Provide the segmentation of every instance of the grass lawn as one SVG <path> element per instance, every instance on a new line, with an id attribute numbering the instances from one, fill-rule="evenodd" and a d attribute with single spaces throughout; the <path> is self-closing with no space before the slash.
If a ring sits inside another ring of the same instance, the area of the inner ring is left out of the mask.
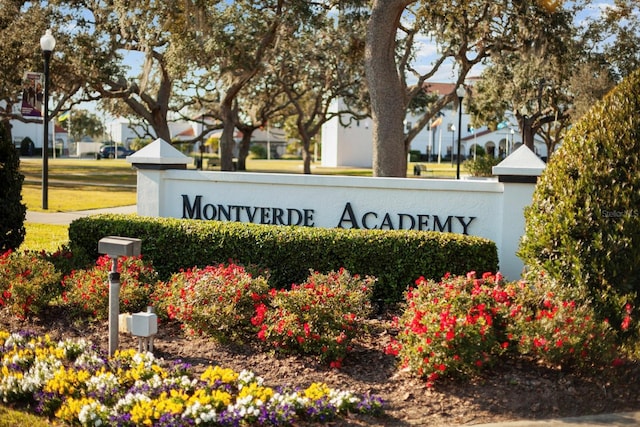
<path id="1" fill-rule="evenodd" d="M 25 235 L 25 239 L 20 248 L 22 250 L 34 250 L 39 251 L 43 250 L 49 252 L 54 252 L 60 247 L 68 243 L 68 225 L 53 225 L 47 224 L 25 223 L 26 234 Z"/>

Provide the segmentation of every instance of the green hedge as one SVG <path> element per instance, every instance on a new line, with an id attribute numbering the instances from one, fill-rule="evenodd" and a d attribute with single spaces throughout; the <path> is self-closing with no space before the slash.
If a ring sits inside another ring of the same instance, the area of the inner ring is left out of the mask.
<path id="1" fill-rule="evenodd" d="M 537 184 L 531 206 L 525 209 L 526 228 L 518 253 L 533 274 L 543 272 L 556 280 L 562 286 L 573 289 L 582 288 L 588 292 L 587 296 L 597 307 L 602 316 L 608 318 L 613 327 L 619 327 L 627 313 L 621 308 L 630 303 L 634 311 L 640 306 L 640 136 L 640 69 L 629 76 L 580 119 L 566 135 L 561 147 L 554 154 Z M 640 329 L 636 328 L 635 334 L 640 335 Z"/>
<path id="2" fill-rule="evenodd" d="M 269 269 L 271 286 L 286 287 L 293 283 L 301 283 L 307 278 L 310 269 L 325 273 L 343 267 L 354 274 L 375 276 L 378 280 L 373 297 L 376 302 L 394 303 L 402 300 L 404 289 L 419 277 L 439 279 L 446 273 L 465 274 L 470 271 L 497 272 L 498 258 L 496 245 L 487 239 L 450 233 L 382 230 L 357 230 L 275 226 L 242 223 L 143 217 L 132 215 L 97 215 L 76 220 L 69 227 L 70 247 L 75 254 L 97 258 L 98 240 L 111 235 L 142 239 L 142 255 L 152 261 L 161 278 L 165 279 L 181 269 L 231 261 L 246 265 L 252 265 Z"/>

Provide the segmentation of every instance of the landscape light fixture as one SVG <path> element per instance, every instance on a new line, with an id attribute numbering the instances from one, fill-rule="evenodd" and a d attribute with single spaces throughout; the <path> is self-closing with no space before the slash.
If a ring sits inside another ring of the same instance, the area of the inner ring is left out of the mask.
<path id="1" fill-rule="evenodd" d="M 40 39 L 40 43 L 43 54 L 44 62 L 44 85 L 43 110 L 42 114 L 43 120 L 43 133 L 42 156 L 43 163 L 42 170 L 42 209 L 48 210 L 48 127 L 49 117 L 48 112 L 49 90 L 49 75 L 50 61 L 52 52 L 55 47 L 56 41 L 49 28 Z"/>

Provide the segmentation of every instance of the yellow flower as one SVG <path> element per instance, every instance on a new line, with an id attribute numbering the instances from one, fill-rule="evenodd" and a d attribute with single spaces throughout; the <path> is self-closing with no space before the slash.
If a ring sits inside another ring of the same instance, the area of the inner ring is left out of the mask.
<path id="1" fill-rule="evenodd" d="M 312 383 L 304 392 L 304 396 L 312 400 L 318 400 L 323 398 L 329 395 L 331 390 L 326 384 L 322 383 Z"/>
<path id="2" fill-rule="evenodd" d="M 210 365 L 201 376 L 202 381 L 207 381 L 212 384 L 218 381 L 228 384 L 234 383 L 237 379 L 239 374 L 231 369 L 227 368 L 222 368 L 219 366 L 211 367 Z"/>
<path id="3" fill-rule="evenodd" d="M 95 402 L 95 399 L 85 397 L 78 399 L 72 397 L 65 400 L 61 407 L 56 411 L 55 416 L 60 419 L 66 422 L 70 423 L 77 422 L 79 414 L 83 407 L 92 403 Z"/>
<path id="4" fill-rule="evenodd" d="M 74 395 L 79 387 L 83 387 L 87 380 L 91 377 L 90 373 L 84 370 L 77 371 L 70 368 L 68 369 L 61 367 L 45 385 L 42 391 L 54 393 L 61 395 L 67 395 L 71 396 Z"/>
<path id="5" fill-rule="evenodd" d="M 260 400 L 266 403 L 274 394 L 273 388 L 265 387 L 261 386 L 256 383 L 252 383 L 249 385 L 243 387 L 240 391 L 238 395 L 238 399 L 248 396 L 252 396 L 256 400 Z"/>

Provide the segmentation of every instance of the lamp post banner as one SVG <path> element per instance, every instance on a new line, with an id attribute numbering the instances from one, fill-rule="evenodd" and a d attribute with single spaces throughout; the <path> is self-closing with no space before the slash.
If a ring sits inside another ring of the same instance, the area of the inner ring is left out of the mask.
<path id="1" fill-rule="evenodd" d="M 44 78 L 44 74 L 36 72 L 25 72 L 23 76 L 23 85 L 21 109 L 21 113 L 23 117 L 42 117 Z"/>

